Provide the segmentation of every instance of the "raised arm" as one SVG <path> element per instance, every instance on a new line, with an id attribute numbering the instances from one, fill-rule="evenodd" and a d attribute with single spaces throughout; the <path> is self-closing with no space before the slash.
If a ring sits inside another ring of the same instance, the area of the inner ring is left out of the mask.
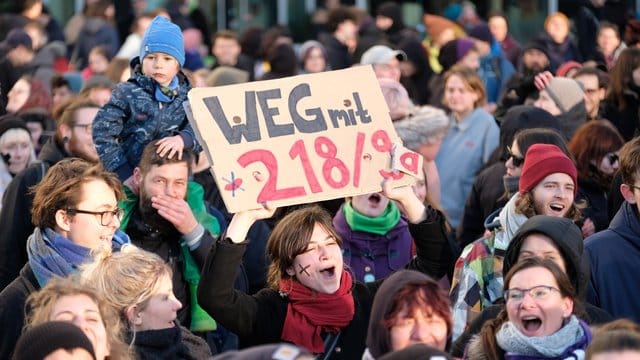
<path id="1" fill-rule="evenodd" d="M 246 246 L 245 240 L 249 229 L 255 221 L 272 215 L 275 209 L 262 208 L 262 209 L 240 212 L 234 215 L 225 233 L 213 244 L 205 262 L 198 287 L 198 304 L 215 319 L 237 335 L 245 337 L 251 335 L 254 330 L 254 323 L 257 319 L 260 305 L 256 298 L 235 290 L 233 286 L 237 269 L 241 262 Z"/>

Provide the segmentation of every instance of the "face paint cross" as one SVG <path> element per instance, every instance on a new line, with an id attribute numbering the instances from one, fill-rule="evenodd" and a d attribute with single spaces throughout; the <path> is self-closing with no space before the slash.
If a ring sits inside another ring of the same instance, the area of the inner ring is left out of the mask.
<path id="1" fill-rule="evenodd" d="M 300 271 L 299 269 L 299 274 L 305 273 L 308 276 L 310 276 L 309 272 L 307 270 L 310 266 L 311 265 L 307 265 L 303 267 L 301 264 L 298 264 Z"/>

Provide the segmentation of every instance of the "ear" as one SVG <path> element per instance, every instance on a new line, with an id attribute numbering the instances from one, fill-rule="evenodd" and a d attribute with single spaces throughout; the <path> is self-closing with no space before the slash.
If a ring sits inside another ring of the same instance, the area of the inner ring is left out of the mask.
<path id="1" fill-rule="evenodd" d="M 620 187 L 620 191 L 625 200 L 631 204 L 636 204 L 636 202 L 634 194 L 634 189 L 632 188 L 627 184 L 621 184 Z"/>
<path id="2" fill-rule="evenodd" d="M 71 218 L 68 213 L 64 210 L 60 209 L 56 211 L 55 215 L 55 219 L 57 227 L 62 230 L 66 232 L 70 231 L 70 228 Z"/>
<path id="3" fill-rule="evenodd" d="M 127 319 L 129 323 L 130 324 L 135 326 L 137 325 L 141 325 L 142 321 L 142 317 L 138 311 L 137 305 L 133 305 L 126 308 L 125 313 Z"/>
<path id="4" fill-rule="evenodd" d="M 72 130 L 68 125 L 64 124 L 60 124 L 58 127 L 61 137 L 64 138 L 64 137 L 71 138 L 72 136 Z"/>
<path id="5" fill-rule="evenodd" d="M 289 276 L 294 277 L 295 275 L 295 271 L 293 265 L 289 267 L 286 270 L 286 272 Z"/>
<path id="6" fill-rule="evenodd" d="M 141 183 L 143 178 L 143 175 L 139 167 L 135 167 L 133 173 L 133 179 L 134 183 L 136 186 L 140 186 Z"/>
<path id="7" fill-rule="evenodd" d="M 563 312 L 562 314 L 563 318 L 568 318 L 573 313 L 574 305 L 574 300 L 569 297 L 565 297 L 563 300 Z"/>

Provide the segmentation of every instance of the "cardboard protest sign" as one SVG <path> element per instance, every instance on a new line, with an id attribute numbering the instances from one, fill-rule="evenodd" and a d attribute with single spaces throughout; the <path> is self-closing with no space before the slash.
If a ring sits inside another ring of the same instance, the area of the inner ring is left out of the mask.
<path id="1" fill-rule="evenodd" d="M 416 177 L 422 177 L 422 156 L 404 148 L 392 125 L 388 110 L 377 80 L 370 66 L 361 66 L 349 69 L 290 77 L 282 79 L 210 88 L 194 88 L 189 93 L 190 110 L 187 106 L 187 114 L 211 164 L 214 176 L 228 210 L 233 213 L 258 207 L 268 200 L 275 206 L 284 206 L 380 191 L 383 179 L 392 179 L 400 185 L 413 183 Z"/>

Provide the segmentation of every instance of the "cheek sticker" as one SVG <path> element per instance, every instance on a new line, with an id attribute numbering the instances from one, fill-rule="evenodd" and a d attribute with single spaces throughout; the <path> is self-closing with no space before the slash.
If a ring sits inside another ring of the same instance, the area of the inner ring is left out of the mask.
<path id="1" fill-rule="evenodd" d="M 298 264 L 299 268 L 299 274 L 305 273 L 308 276 L 310 276 L 309 272 L 307 270 L 310 266 L 311 265 L 307 265 L 303 267 L 302 265 Z"/>

